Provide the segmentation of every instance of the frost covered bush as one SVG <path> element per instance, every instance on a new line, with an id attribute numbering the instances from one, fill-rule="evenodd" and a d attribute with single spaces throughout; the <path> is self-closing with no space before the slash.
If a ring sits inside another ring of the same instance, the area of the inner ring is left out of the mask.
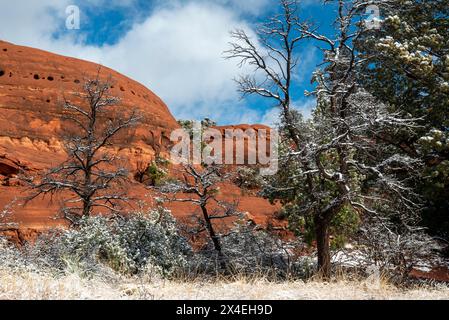
<path id="1" fill-rule="evenodd" d="M 187 263 L 187 257 L 193 253 L 186 239 L 179 234 L 175 220 L 168 210 L 161 209 L 158 211 L 152 212 L 149 217 L 142 215 L 137 215 L 129 219 L 124 219 L 118 220 L 115 226 L 117 233 L 118 248 L 123 248 L 126 258 L 125 269 L 134 273 L 139 272 L 149 264 L 154 267 L 160 270 L 163 275 L 169 275 L 178 269 L 185 267 Z M 120 250 L 116 248 L 118 256 L 122 256 Z"/>
<path id="2" fill-rule="evenodd" d="M 223 255 L 226 261 L 226 269 L 222 268 L 216 251 L 211 245 L 194 252 L 186 239 L 180 233 L 175 220 L 168 210 L 158 209 L 147 214 L 139 213 L 128 216 L 116 216 L 112 217 L 96 216 L 82 218 L 76 229 L 53 229 L 42 235 L 33 243 L 29 243 L 19 249 L 4 240 L 0 240 L 0 268 L 11 270 L 25 270 L 37 273 L 50 274 L 57 277 L 72 273 L 89 278 L 97 276 L 113 281 L 120 275 L 131 275 L 194 278 L 221 275 L 227 276 L 232 275 L 265 275 L 277 279 L 303 275 L 303 264 L 299 263 L 292 246 L 287 245 L 269 233 L 242 222 L 237 223 L 236 227 L 226 235 L 221 236 L 223 247 Z"/>
<path id="3" fill-rule="evenodd" d="M 191 261 L 191 265 L 195 265 L 199 273 L 208 274 L 212 274 L 221 273 L 225 275 L 261 276 L 262 275 L 268 276 L 273 279 L 284 279 L 287 277 L 302 277 L 305 275 L 303 266 L 295 252 L 296 244 L 287 244 L 265 230 L 261 230 L 245 223 L 238 223 L 234 229 L 226 235 L 221 236 L 222 241 L 223 255 L 226 261 L 226 270 L 221 270 L 217 256 L 212 248 L 205 248 L 197 253 L 193 260 Z"/>
<path id="4" fill-rule="evenodd" d="M 227 236 L 223 240 L 224 253 L 227 258 L 232 269 L 238 273 L 248 273 L 259 272 L 264 273 L 268 271 L 285 274 L 289 268 L 289 255 L 280 241 L 275 238 L 264 231 L 260 230 L 256 230 L 246 225 L 239 225 Z"/>
<path id="5" fill-rule="evenodd" d="M 426 234 L 424 229 L 417 226 L 409 225 L 401 222 L 399 217 L 367 217 L 360 229 L 357 239 L 359 250 L 364 259 L 359 262 L 361 267 L 366 268 L 374 265 L 384 274 L 388 276 L 394 281 L 403 282 L 414 268 L 421 267 L 430 267 L 440 264 L 440 258 L 438 253 L 442 248 L 431 237 Z"/>
<path id="6" fill-rule="evenodd" d="M 135 274 L 143 272 L 149 269 L 156 270 L 163 276 L 168 276 L 172 275 L 186 264 L 186 256 L 191 254 L 191 248 L 185 239 L 178 233 L 175 221 L 170 212 L 162 209 L 147 214 L 139 213 L 126 217 L 115 217 L 111 218 L 99 216 L 83 218 L 76 229 L 53 231 L 40 237 L 34 245 L 30 245 L 25 249 L 28 259 L 33 260 L 40 266 L 62 271 L 75 268 L 87 275 L 102 271 L 106 267 L 123 274 Z"/>
<path id="7" fill-rule="evenodd" d="M 239 167 L 237 170 L 236 175 L 234 179 L 234 183 L 241 188 L 245 190 L 256 190 L 261 188 L 263 184 L 263 180 L 258 171 L 258 169 L 249 167 Z"/>
<path id="8" fill-rule="evenodd" d="M 0 269 L 17 270 L 17 271 L 29 268 L 27 261 L 23 258 L 19 250 L 15 246 L 8 242 L 7 238 L 0 236 Z"/>

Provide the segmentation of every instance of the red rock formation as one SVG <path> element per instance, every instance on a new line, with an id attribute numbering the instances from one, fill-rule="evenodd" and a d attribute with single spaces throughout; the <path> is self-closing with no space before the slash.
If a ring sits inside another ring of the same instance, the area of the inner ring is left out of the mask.
<path id="1" fill-rule="evenodd" d="M 63 156 L 60 142 L 57 137 L 61 131 L 61 101 L 63 96 L 69 100 L 73 97 L 72 93 L 80 91 L 83 79 L 94 79 L 99 69 L 97 64 L 57 55 L 31 48 L 23 47 L 0 41 L 0 176 L 11 174 L 10 162 L 32 169 L 38 169 L 50 165 L 48 153 L 52 153 L 55 161 L 59 161 Z M 143 115 L 143 125 L 138 127 L 129 135 L 130 139 L 123 139 L 117 146 L 123 153 L 127 153 L 135 158 L 152 158 L 156 152 L 164 152 L 171 131 L 179 126 L 161 99 L 142 85 L 106 67 L 101 67 L 101 74 L 103 78 L 111 77 L 113 84 L 112 94 L 121 98 L 121 104 L 124 109 L 136 109 Z"/>
<path id="2" fill-rule="evenodd" d="M 243 124 L 239 125 L 217 126 L 212 128 L 219 130 L 223 137 L 223 161 L 225 162 L 226 141 L 230 142 L 233 147 L 233 153 L 234 165 L 237 160 L 237 153 L 242 151 L 237 149 L 240 148 L 236 140 L 239 135 L 243 140 L 243 158 L 244 164 L 250 164 L 249 159 L 250 157 L 256 160 L 256 164 L 260 164 L 259 153 L 259 147 L 264 144 L 266 155 L 270 156 L 271 128 L 264 125 L 254 125 Z M 248 139 L 252 139 L 256 144 L 249 143 Z"/>
<path id="3" fill-rule="evenodd" d="M 25 189 L 16 176 L 19 170 L 37 171 L 57 165 L 66 159 L 59 136 L 65 123 L 61 120 L 62 110 L 61 105 L 62 97 L 69 99 L 75 91 L 79 93 L 83 80 L 95 78 L 99 68 L 97 64 L 62 56 L 31 48 L 19 46 L 0 41 L 0 211 L 15 199 L 23 195 Z M 124 157 L 132 170 L 136 170 L 139 163 L 151 162 L 156 155 L 167 155 L 171 130 L 179 127 L 166 105 L 152 92 L 140 84 L 106 67 L 101 67 L 101 77 L 105 78 L 110 76 L 113 82 L 112 94 L 121 98 L 121 106 L 126 109 L 137 109 L 143 117 L 142 125 L 123 135 L 115 142 L 114 150 Z M 24 208 L 17 203 L 11 208 L 14 212 L 13 220 L 21 225 L 19 231 L 9 230 L 10 235 L 17 233 L 16 241 L 22 241 L 19 236 L 33 233 L 28 229 L 39 229 L 61 224 L 61 220 L 54 219 L 59 203 L 57 198 L 52 202 L 47 199 L 38 199 Z M 276 209 L 266 201 L 256 197 L 243 197 L 236 188 L 230 186 L 223 190 L 224 197 L 233 198 L 241 198 L 241 209 L 249 212 L 255 217 L 255 221 L 262 223 L 271 218 L 272 214 Z M 151 199 L 146 189 L 136 182 L 131 188 L 132 193 L 143 199 Z M 183 216 L 192 211 L 186 207 L 173 205 L 174 216 Z"/>

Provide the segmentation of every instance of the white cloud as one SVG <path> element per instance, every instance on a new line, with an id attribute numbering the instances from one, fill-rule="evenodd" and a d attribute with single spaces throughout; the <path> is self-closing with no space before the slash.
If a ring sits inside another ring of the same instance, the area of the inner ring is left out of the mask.
<path id="1" fill-rule="evenodd" d="M 275 127 L 279 122 L 280 113 L 280 109 L 276 107 L 277 108 L 273 108 L 266 111 L 261 120 L 261 124 L 263 124 L 269 126 Z"/>
<path id="2" fill-rule="evenodd" d="M 222 59 L 222 54 L 230 41 L 228 31 L 236 27 L 248 28 L 229 11 L 217 6 L 205 5 L 191 3 L 175 10 L 171 9 L 158 10 L 143 23 L 135 26 L 128 33 L 117 45 L 102 48 L 102 63 L 113 66 L 120 71 L 146 84 L 164 98 L 167 103 L 175 108 L 183 108 L 209 102 L 212 108 L 214 103 L 236 99 L 235 86 L 232 79 L 238 71 L 233 62 Z"/>
<path id="3" fill-rule="evenodd" d="M 294 75 L 295 81 L 300 82 L 307 80 L 315 69 L 318 63 L 320 56 L 319 50 L 316 46 L 311 43 L 307 43 L 302 49 L 299 53 L 299 61 L 296 67 L 296 71 Z"/>
<path id="4" fill-rule="evenodd" d="M 103 6 L 108 5 L 109 7 L 113 6 L 120 7 L 125 7 L 135 5 L 137 2 L 137 0 L 83 0 L 83 3 L 86 5 Z"/>
<path id="5" fill-rule="evenodd" d="M 38 45 L 40 40 L 49 37 L 56 30 L 57 26 L 61 24 L 60 20 L 69 2 L 68 0 L 47 0 L 35 1 L 17 0 L 13 1 L 5 0 L 0 0 L 0 38 L 14 41 L 21 44 Z"/>
<path id="6" fill-rule="evenodd" d="M 316 103 L 315 99 L 311 98 L 307 98 L 300 101 L 297 101 L 293 103 L 293 107 L 302 113 L 302 114 L 305 119 L 309 119 L 312 117 L 312 113 L 316 107 Z"/>
<path id="7" fill-rule="evenodd" d="M 215 0 L 216 2 L 225 4 L 229 4 L 239 10 L 243 12 L 245 12 L 253 14 L 258 14 L 262 12 L 272 8 L 273 6 L 273 0 Z"/>
<path id="8" fill-rule="evenodd" d="M 155 0 L 161 5 L 166 5 L 170 6 L 177 5 L 184 5 L 194 3 L 198 4 L 202 6 L 209 4 L 214 4 L 222 6 L 226 6 L 236 13 L 241 14 L 250 14 L 254 15 L 271 10 L 278 4 L 277 0 Z M 95 1 L 102 1 L 100 0 L 92 0 Z"/>
<path id="9" fill-rule="evenodd" d="M 222 58 L 223 51 L 227 49 L 230 40 L 229 31 L 236 28 L 243 28 L 251 32 L 251 28 L 242 17 L 243 13 L 256 14 L 266 9 L 273 0 L 215 0 L 211 1 L 199 0 L 181 0 L 155 1 L 160 5 L 155 7 L 147 18 L 134 24 L 131 29 L 114 45 L 96 46 L 84 45 L 76 31 L 55 40 L 52 35 L 65 25 L 65 7 L 73 2 L 69 0 L 42 0 L 38 1 L 20 0 L 11 1 L 0 0 L 0 38 L 17 44 L 26 45 L 103 64 L 116 70 L 142 83 L 159 95 L 169 106 L 176 117 L 183 118 L 199 118 L 208 116 L 223 123 L 251 123 L 265 121 L 270 117 L 270 113 L 247 108 L 239 99 L 233 78 L 241 72 L 236 65 L 236 61 L 227 61 Z M 136 4 L 135 0 L 118 1 L 114 0 L 105 4 L 106 0 L 87 0 L 88 4 L 98 6 L 105 5 L 132 6 Z"/>
<path id="10" fill-rule="evenodd" d="M 221 114 L 224 121 L 238 118 L 242 107 L 239 103 L 233 78 L 239 71 L 234 62 L 223 60 L 222 53 L 228 46 L 230 29 L 238 28 L 251 29 L 233 11 L 222 6 L 207 3 L 190 1 L 183 5 L 178 2 L 155 9 L 145 21 L 134 25 L 130 31 L 114 45 L 101 47 L 84 45 L 71 36 L 53 39 L 51 35 L 63 25 L 65 8 L 70 3 L 65 0 L 58 1 L 44 0 L 39 3 L 20 0 L 2 5 L 0 16 L 0 37 L 8 41 L 31 46 L 100 63 L 117 70 L 141 82 L 161 96 L 176 116 L 201 117 L 207 114 L 214 118 L 213 113 Z M 103 0 L 88 0 L 99 6 Z M 55 12 L 62 14 L 54 16 Z M 223 111 L 223 105 L 228 107 Z M 132 5 L 132 0 L 127 3 Z"/>
<path id="11" fill-rule="evenodd" d="M 72 1 L 68 0 L 41 0 L 37 1 L 21 0 L 7 1 L 9 0 L 0 0 L 0 39 L 20 45 L 24 45 L 38 48 L 62 54 L 76 57 L 92 61 L 98 60 L 101 55 L 101 50 L 95 47 L 83 45 L 77 38 L 76 30 L 62 38 L 54 39 L 53 35 L 65 26 L 67 6 L 71 5 Z"/>
<path id="12" fill-rule="evenodd" d="M 316 106 L 316 101 L 312 97 L 308 99 L 304 99 L 300 101 L 294 102 L 292 107 L 297 110 L 302 114 L 305 119 L 310 119 L 314 110 Z M 261 118 L 260 123 L 266 125 L 275 127 L 279 123 L 280 119 L 280 109 L 276 107 L 270 109 L 265 112 Z"/>

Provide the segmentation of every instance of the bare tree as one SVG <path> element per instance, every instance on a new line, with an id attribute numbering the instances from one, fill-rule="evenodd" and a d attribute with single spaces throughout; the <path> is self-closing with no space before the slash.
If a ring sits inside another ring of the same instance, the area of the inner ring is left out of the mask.
<path id="1" fill-rule="evenodd" d="M 301 21 L 298 15 L 298 6 L 296 0 L 280 0 L 281 13 L 271 18 L 265 23 L 259 26 L 257 30 L 258 39 L 253 39 L 243 30 L 236 30 L 230 33 L 235 41 L 231 44 L 231 49 L 225 52 L 226 58 L 240 60 L 240 66 L 248 65 L 254 67 L 254 75 L 243 75 L 236 79 L 239 89 L 243 96 L 250 95 L 256 95 L 273 100 L 281 110 L 281 119 L 287 134 L 288 140 L 292 140 L 295 151 L 304 150 L 305 141 L 301 137 L 294 112 L 292 110 L 291 102 L 293 93 L 295 69 L 298 64 L 298 50 L 300 41 L 308 37 L 303 31 Z M 305 176 L 308 190 L 312 191 L 309 195 L 315 198 L 313 177 L 311 164 L 305 159 L 301 159 L 301 165 L 305 170 Z M 327 268 L 327 260 L 319 245 L 319 268 Z"/>
<path id="2" fill-rule="evenodd" d="M 183 166 L 182 173 L 184 177 L 183 180 L 166 184 L 157 189 L 169 197 L 169 201 L 181 202 L 194 204 L 200 208 L 202 217 L 199 220 L 198 228 L 196 228 L 195 233 L 207 232 L 208 236 L 212 242 L 219 259 L 220 267 L 226 269 L 226 263 L 220 238 L 221 237 L 214 226 L 214 221 L 232 217 L 238 215 L 237 204 L 219 200 L 217 197 L 219 190 L 219 184 L 229 179 L 230 174 L 225 173 L 220 166 L 214 164 L 201 167 L 195 167 L 189 164 Z"/>
<path id="3" fill-rule="evenodd" d="M 245 95 L 254 94 L 274 100 L 281 109 L 281 127 L 284 140 L 283 154 L 278 175 L 271 179 L 263 193 L 272 200 L 280 199 L 285 203 L 294 203 L 295 216 L 310 217 L 314 224 L 317 246 L 319 271 L 326 278 L 330 277 L 331 265 L 329 228 L 334 217 L 346 207 L 359 213 L 380 214 L 386 210 L 407 210 L 413 214 L 419 207 L 417 197 L 410 185 L 413 174 L 420 163 L 412 158 L 398 154 L 376 140 L 376 136 L 385 131 L 416 130 L 416 119 L 406 119 L 400 112 L 390 113 L 388 106 L 379 103 L 358 85 L 358 67 L 362 62 L 354 48 L 354 43 L 366 30 L 357 24 L 361 14 L 372 1 L 354 0 L 324 1 L 328 3 L 336 2 L 337 12 L 335 37 L 331 38 L 318 33 L 312 25 L 301 21 L 298 15 L 297 0 L 280 0 L 282 13 L 272 18 L 258 29 L 258 39 L 253 39 L 241 29 L 232 33 L 235 41 L 226 53 L 228 58 L 239 58 L 241 65 L 248 64 L 255 67 L 253 75 L 242 76 L 237 81 L 241 92 Z M 315 41 L 322 45 L 324 58 L 322 67 L 313 74 L 316 87 L 317 108 L 312 121 L 304 121 L 291 106 L 298 44 L 304 39 Z"/>
<path id="4" fill-rule="evenodd" d="M 256 95 L 274 100 L 281 109 L 283 119 L 288 125 L 289 134 L 297 146 L 301 144 L 298 134 L 295 129 L 291 112 L 291 106 L 295 74 L 295 69 L 298 65 L 298 50 L 300 41 L 307 37 L 297 29 L 300 24 L 297 2 L 293 0 L 280 0 L 282 13 L 271 18 L 266 23 L 259 26 L 257 30 L 257 39 L 252 39 L 243 29 L 238 29 L 231 32 L 231 36 L 235 41 L 230 43 L 231 49 L 225 52 L 225 59 L 240 59 L 239 66 L 249 65 L 255 69 L 252 75 L 243 75 L 236 79 L 239 90 L 243 96 Z"/>
<path id="5" fill-rule="evenodd" d="M 113 141 L 120 132 L 137 124 L 140 118 L 134 109 L 128 116 L 119 107 L 120 99 L 109 94 L 112 86 L 111 80 L 101 81 L 99 70 L 96 79 L 85 81 L 81 92 L 74 94 L 74 98 L 82 102 L 79 106 L 64 98 L 63 106 L 66 129 L 64 133 L 64 146 L 68 157 L 66 161 L 60 165 L 51 169 L 42 176 L 25 178 L 32 190 L 32 194 L 27 200 L 29 201 L 41 195 L 52 195 L 63 192 L 68 192 L 72 196 L 65 200 L 62 210 L 65 218 L 75 224 L 81 216 L 89 216 L 95 208 L 102 208 L 110 212 L 119 212 L 118 203 L 128 200 L 123 191 L 123 183 L 128 179 L 128 173 L 126 169 L 119 165 L 117 156 L 108 152 L 107 147 L 113 146 Z"/>

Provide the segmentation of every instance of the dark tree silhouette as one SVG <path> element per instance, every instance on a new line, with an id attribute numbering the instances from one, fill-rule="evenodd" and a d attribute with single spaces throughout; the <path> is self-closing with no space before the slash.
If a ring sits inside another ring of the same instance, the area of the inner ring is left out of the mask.
<path id="1" fill-rule="evenodd" d="M 109 212 L 118 212 L 120 203 L 128 200 L 122 184 L 128 179 L 128 173 L 126 169 L 118 164 L 118 157 L 108 152 L 106 148 L 113 145 L 113 140 L 120 132 L 137 124 L 140 118 L 134 110 L 127 115 L 119 108 L 120 99 L 110 95 L 111 85 L 111 80 L 104 81 L 100 80 L 100 71 L 95 79 L 85 81 L 81 90 L 73 95 L 82 103 L 77 105 L 64 98 L 63 106 L 66 129 L 63 134 L 64 147 L 68 157 L 62 164 L 47 171 L 44 175 L 36 177 L 25 177 L 32 190 L 32 194 L 27 200 L 29 201 L 41 195 L 52 195 L 63 192 L 67 192 L 72 195 L 65 200 L 62 210 L 64 217 L 73 223 L 77 222 L 81 216 L 89 216 L 96 207 L 105 209 Z"/>
<path id="2" fill-rule="evenodd" d="M 198 221 L 198 224 L 195 233 L 200 233 L 206 231 L 217 253 L 221 269 L 226 269 L 227 264 L 223 252 L 220 236 L 217 232 L 212 221 L 223 219 L 239 215 L 237 204 L 219 200 L 216 196 L 219 190 L 218 184 L 228 180 L 231 174 L 224 173 L 221 166 L 214 164 L 196 168 L 192 165 L 185 164 L 183 167 L 182 173 L 185 179 L 170 183 L 158 188 L 161 192 L 169 197 L 168 201 L 191 203 L 199 207 L 201 211 L 201 217 Z"/>

